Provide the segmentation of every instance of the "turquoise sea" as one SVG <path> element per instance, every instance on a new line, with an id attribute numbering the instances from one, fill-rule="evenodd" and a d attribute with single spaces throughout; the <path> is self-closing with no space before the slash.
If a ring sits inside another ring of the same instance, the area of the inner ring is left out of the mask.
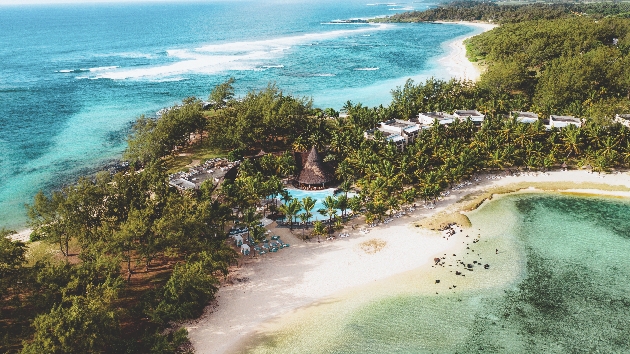
<path id="1" fill-rule="evenodd" d="M 474 228 L 468 230 L 470 245 L 465 254 L 453 257 L 446 255 L 445 266 L 416 271 L 363 287 L 300 310 L 279 321 L 280 327 L 251 339 L 242 349 L 254 353 L 630 353 L 630 218 L 630 201 L 622 199 L 546 194 L 518 194 L 504 197 L 485 204 L 478 210 L 469 215 Z M 474 264 L 473 271 L 464 271 L 456 260 Z M 484 269 L 473 261 L 489 264 L 489 269 Z M 465 273 L 465 277 L 455 275 L 456 269 Z M 441 279 L 441 284 L 435 284 L 434 279 Z"/>
<path id="2" fill-rule="evenodd" d="M 421 79 L 433 76 L 445 78 L 450 76 L 436 64 L 436 59 L 445 54 L 444 43 L 479 30 L 460 25 L 422 24 L 334 24 L 334 20 L 383 16 L 414 9 L 424 9 L 434 4 L 419 2 L 381 4 L 362 0 L 216 1 L 168 3 L 136 3 L 0 6 L 0 198 L 0 226 L 21 228 L 25 222 L 24 206 L 38 190 L 51 191 L 121 155 L 131 122 L 141 114 L 149 115 L 188 96 L 206 97 L 213 86 L 235 76 L 238 95 L 261 88 L 273 81 L 288 94 L 313 97 L 316 106 L 340 108 L 347 99 L 373 106 L 390 102 L 390 90 L 410 77 Z"/>

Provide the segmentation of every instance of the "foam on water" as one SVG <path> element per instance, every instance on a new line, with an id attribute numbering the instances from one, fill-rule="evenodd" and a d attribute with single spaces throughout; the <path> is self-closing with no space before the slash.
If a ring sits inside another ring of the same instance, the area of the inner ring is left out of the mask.
<path id="1" fill-rule="evenodd" d="M 104 73 L 99 74 L 96 78 L 120 80 L 125 79 L 143 79 L 155 77 L 161 77 L 191 73 L 204 74 L 215 74 L 228 71 L 247 70 L 257 70 L 261 61 L 281 57 L 295 45 L 312 44 L 341 37 L 349 36 L 370 31 L 380 31 L 390 29 L 394 26 L 387 24 L 379 24 L 371 25 L 367 28 L 310 33 L 297 36 L 291 36 L 255 41 L 242 41 L 217 44 L 210 44 L 191 49 L 170 49 L 166 51 L 168 56 L 182 60 L 175 63 L 147 68 L 115 70 L 109 70 L 117 67 L 103 68 Z M 261 66 L 267 69 L 281 66 Z"/>

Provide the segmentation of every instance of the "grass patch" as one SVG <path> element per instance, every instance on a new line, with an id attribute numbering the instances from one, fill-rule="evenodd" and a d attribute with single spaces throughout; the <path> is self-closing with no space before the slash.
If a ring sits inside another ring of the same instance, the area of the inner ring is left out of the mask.
<path id="1" fill-rule="evenodd" d="M 187 171 L 189 165 L 195 160 L 203 162 L 209 159 L 220 157 L 226 157 L 228 152 L 223 150 L 218 149 L 207 146 L 205 143 L 196 144 L 190 147 L 178 151 L 177 155 L 170 155 L 164 159 L 165 165 L 167 169 L 167 173 L 173 173 L 183 171 Z"/>
<path id="2" fill-rule="evenodd" d="M 27 266 L 30 267 L 34 266 L 39 260 L 45 262 L 51 260 L 60 252 L 58 246 L 42 241 L 35 241 L 27 244 L 28 249 L 26 255 L 27 262 Z"/>
<path id="3" fill-rule="evenodd" d="M 386 246 L 386 241 L 380 240 L 382 239 L 370 239 L 372 240 L 368 240 L 361 243 L 360 246 L 363 251 L 368 254 L 373 254 L 380 251 L 381 250 Z"/>

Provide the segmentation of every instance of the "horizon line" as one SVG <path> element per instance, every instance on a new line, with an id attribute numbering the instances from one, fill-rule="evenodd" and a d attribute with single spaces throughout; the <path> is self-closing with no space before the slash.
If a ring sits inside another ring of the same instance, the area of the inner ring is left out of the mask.
<path id="1" fill-rule="evenodd" d="M 247 0 L 51 0 L 14 0 L 4 1 L 0 0 L 0 7 L 26 7 L 35 5 L 39 6 L 56 5 L 84 5 L 107 4 L 135 4 L 142 3 L 146 4 L 155 3 L 202 3 L 225 2 L 233 1 L 238 2 Z"/>

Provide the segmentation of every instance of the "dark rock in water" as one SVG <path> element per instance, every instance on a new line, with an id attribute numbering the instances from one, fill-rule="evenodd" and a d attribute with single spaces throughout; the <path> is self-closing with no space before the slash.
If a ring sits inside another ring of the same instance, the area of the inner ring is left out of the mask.
<path id="1" fill-rule="evenodd" d="M 456 255 L 457 254 L 453 254 L 454 258 Z"/>
<path id="2" fill-rule="evenodd" d="M 439 284 L 440 282 L 440 280 L 435 280 L 435 284 Z"/>
<path id="3" fill-rule="evenodd" d="M 485 264 L 484 267 L 485 269 L 489 269 L 490 265 L 489 264 Z"/>
<path id="4" fill-rule="evenodd" d="M 467 264 L 468 269 L 469 268 L 473 268 L 473 265 L 471 264 Z"/>
<path id="5" fill-rule="evenodd" d="M 460 275 L 463 274 L 459 271 L 456 271 L 455 273 L 456 275 Z"/>
<path id="6" fill-rule="evenodd" d="M 456 288 L 456 285 L 451 286 L 454 288 Z"/>
<path id="7" fill-rule="evenodd" d="M 473 264 L 476 264 L 477 263 L 476 259 L 474 262 L 473 260 Z"/>

